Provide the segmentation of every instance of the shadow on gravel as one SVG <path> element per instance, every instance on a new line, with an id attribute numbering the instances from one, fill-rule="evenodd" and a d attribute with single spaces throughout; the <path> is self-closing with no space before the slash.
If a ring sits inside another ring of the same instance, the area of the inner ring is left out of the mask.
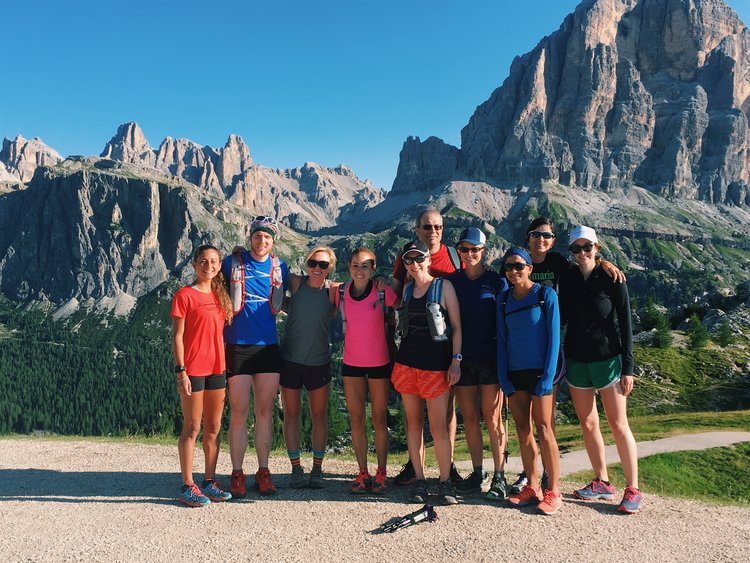
<path id="1" fill-rule="evenodd" d="M 593 501 L 581 500 L 571 494 L 569 495 L 564 495 L 564 502 L 577 505 L 583 507 L 593 510 L 601 514 L 618 515 L 625 515 L 617 511 L 619 504 L 618 500 L 610 501 Z"/>
<path id="2" fill-rule="evenodd" d="M 0 479 L 5 484 L 0 493 L 0 502 L 9 501 L 19 501 L 89 503 L 93 502 L 114 503 L 174 503 L 179 489 L 179 474 L 173 473 L 99 472 L 70 472 L 36 469 L 0 469 Z"/>

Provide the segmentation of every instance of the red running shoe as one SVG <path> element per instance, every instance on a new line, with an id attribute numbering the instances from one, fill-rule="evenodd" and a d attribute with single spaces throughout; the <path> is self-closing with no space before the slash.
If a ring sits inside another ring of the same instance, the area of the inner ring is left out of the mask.
<path id="1" fill-rule="evenodd" d="M 246 495 L 246 477 L 242 470 L 236 470 L 231 473 L 230 480 L 230 492 L 233 498 L 244 498 Z"/>
<path id="2" fill-rule="evenodd" d="M 528 485 L 525 485 L 518 494 L 507 497 L 507 502 L 512 505 L 522 507 L 534 503 L 538 503 L 543 500 L 543 496 L 541 488 L 537 488 L 535 489 Z"/>
<path id="3" fill-rule="evenodd" d="M 371 492 L 375 494 L 383 494 L 386 492 L 387 488 L 386 482 L 387 478 L 386 473 L 378 471 L 374 477 L 371 481 Z"/>
<path id="4" fill-rule="evenodd" d="M 561 493 L 550 490 L 546 490 L 542 501 L 537 506 L 537 510 L 544 515 L 553 515 L 562 507 L 563 503 Z"/>
<path id="5" fill-rule="evenodd" d="M 259 491 L 260 494 L 265 496 L 274 494 L 278 491 L 272 481 L 270 472 L 268 468 L 262 468 L 256 471 L 254 488 Z"/>

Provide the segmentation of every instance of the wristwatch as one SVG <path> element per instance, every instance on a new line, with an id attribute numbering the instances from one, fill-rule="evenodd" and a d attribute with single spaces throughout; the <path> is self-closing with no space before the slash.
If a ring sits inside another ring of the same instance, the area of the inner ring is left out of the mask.
<path id="1" fill-rule="evenodd" d="M 183 365 L 175 365 L 174 369 L 174 373 L 177 374 L 186 371 L 186 367 Z"/>
<path id="2" fill-rule="evenodd" d="M 463 357 L 461 353 L 456 354 L 452 355 L 452 358 L 460 362 L 462 361 Z"/>

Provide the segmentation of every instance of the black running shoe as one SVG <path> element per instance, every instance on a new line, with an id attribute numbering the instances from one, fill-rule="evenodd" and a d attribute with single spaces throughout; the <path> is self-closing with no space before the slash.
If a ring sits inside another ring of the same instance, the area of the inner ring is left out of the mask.
<path id="1" fill-rule="evenodd" d="M 500 501 L 505 500 L 508 495 L 508 487 L 505 479 L 504 472 L 493 474 L 493 478 L 489 489 L 485 496 L 487 499 L 491 500 Z"/>
<path id="2" fill-rule="evenodd" d="M 508 493 L 512 495 L 519 494 L 523 487 L 528 484 L 528 479 L 525 472 L 521 472 L 518 476 L 516 480 L 508 489 Z"/>
<path id="3" fill-rule="evenodd" d="M 427 482 L 424 478 L 420 480 L 415 480 L 414 484 L 409 496 L 408 501 L 412 503 L 421 504 L 426 503 L 428 498 L 428 491 Z"/>
<path id="4" fill-rule="evenodd" d="M 399 474 L 393 478 L 393 484 L 400 486 L 406 486 L 415 483 L 416 477 L 414 469 L 410 459 L 403 467 Z"/>
<path id="5" fill-rule="evenodd" d="M 546 471 L 544 471 L 541 480 L 541 485 L 543 492 L 549 490 L 550 490 L 549 483 L 549 477 Z"/>
<path id="6" fill-rule="evenodd" d="M 457 484 L 455 486 L 456 491 L 463 493 L 481 493 L 482 485 L 488 474 L 483 470 L 481 474 L 474 472 L 468 477 Z"/>
<path id="7" fill-rule="evenodd" d="M 452 484 L 456 486 L 464 481 L 464 480 L 459 473 L 455 465 L 455 463 L 451 463 L 449 478 Z"/>
<path id="8" fill-rule="evenodd" d="M 439 489 L 438 496 L 440 501 L 442 505 L 453 505 L 458 504 L 458 500 L 455 494 L 454 487 L 451 481 L 447 480 L 439 483 Z"/>

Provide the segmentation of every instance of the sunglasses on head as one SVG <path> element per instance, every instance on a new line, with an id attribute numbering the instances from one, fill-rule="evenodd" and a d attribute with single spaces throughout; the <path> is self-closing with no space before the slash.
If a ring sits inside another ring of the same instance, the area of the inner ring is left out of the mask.
<path id="1" fill-rule="evenodd" d="M 457 248 L 460 253 L 480 253 L 484 248 L 483 246 L 475 247 L 471 247 L 461 246 Z"/>
<path id="2" fill-rule="evenodd" d="M 330 265 L 330 261 L 320 260 L 316 260 L 311 258 L 307 260 L 307 267 L 313 268 L 320 267 L 320 269 L 324 270 L 328 269 Z"/>
<path id="3" fill-rule="evenodd" d="M 522 271 L 529 265 L 524 262 L 506 262 L 504 265 L 504 269 L 507 273 L 514 270 L 518 272 Z"/>
<path id="4" fill-rule="evenodd" d="M 555 238 L 556 236 L 555 234 L 547 231 L 536 231 L 536 230 L 528 233 L 530 237 L 536 239 L 540 238 L 549 239 Z"/>
<path id="5" fill-rule="evenodd" d="M 574 244 L 570 245 L 569 249 L 572 254 L 579 254 L 581 251 L 586 252 L 590 252 L 594 247 L 593 243 L 589 242 L 582 245 Z"/>
<path id="6" fill-rule="evenodd" d="M 255 217 L 254 221 L 257 221 L 266 224 L 276 225 L 276 220 L 273 218 L 269 216 L 260 215 Z"/>
<path id="7" fill-rule="evenodd" d="M 428 231 L 434 230 L 435 231 L 440 231 L 443 229 L 443 225 L 424 224 L 420 226 L 423 230 Z"/>
<path id="8" fill-rule="evenodd" d="M 427 257 L 423 254 L 418 254 L 420 255 L 403 257 L 402 260 L 405 265 L 410 265 L 416 262 L 420 264 L 424 262 L 425 261 Z"/>

